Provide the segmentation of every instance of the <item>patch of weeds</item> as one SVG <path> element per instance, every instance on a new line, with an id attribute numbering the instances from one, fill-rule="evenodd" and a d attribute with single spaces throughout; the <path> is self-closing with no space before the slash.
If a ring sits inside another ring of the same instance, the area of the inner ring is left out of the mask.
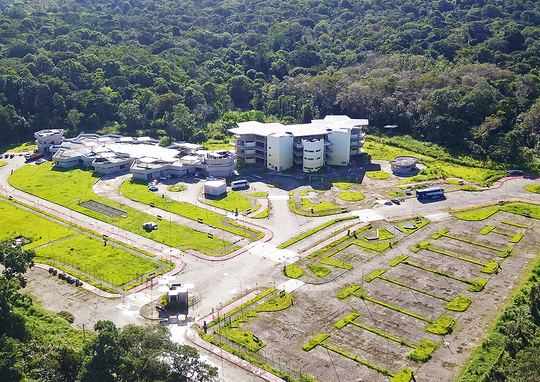
<path id="1" fill-rule="evenodd" d="M 524 234 L 523 233 L 519 233 L 517 234 L 510 239 L 510 242 L 513 243 L 517 243 L 523 238 Z"/>
<path id="2" fill-rule="evenodd" d="M 331 270 L 328 268 L 323 266 L 319 266 L 314 264 L 309 264 L 308 267 L 311 271 L 315 273 L 318 277 L 322 277 L 326 276 L 331 273 Z"/>
<path id="3" fill-rule="evenodd" d="M 487 280 L 481 278 L 477 280 L 472 282 L 468 288 L 467 290 L 473 292 L 479 292 L 483 290 L 487 282 Z"/>
<path id="4" fill-rule="evenodd" d="M 286 276 L 296 279 L 302 276 L 303 274 L 303 269 L 296 265 L 292 264 L 287 266 L 285 272 Z"/>
<path id="5" fill-rule="evenodd" d="M 405 368 L 396 375 L 389 381 L 392 382 L 410 382 L 412 378 L 412 372 L 409 368 Z"/>
<path id="6" fill-rule="evenodd" d="M 440 231 L 439 231 L 432 236 L 433 239 L 438 239 L 443 236 L 444 236 L 448 233 L 448 229 L 444 229 Z"/>
<path id="7" fill-rule="evenodd" d="M 383 179 L 387 179 L 391 177 L 391 174 L 388 173 L 383 171 L 371 171 L 364 174 L 369 178 L 374 179 L 378 179 L 382 180 Z"/>
<path id="8" fill-rule="evenodd" d="M 497 227 L 494 226 L 489 226 L 485 228 L 480 232 L 480 234 L 485 235 L 486 235 L 491 232 Z"/>
<path id="9" fill-rule="evenodd" d="M 370 275 L 366 276 L 365 280 L 366 282 L 370 282 L 375 279 L 377 278 L 386 272 L 385 270 L 378 269 L 371 273 Z"/>
<path id="10" fill-rule="evenodd" d="M 446 309 L 454 311 L 462 312 L 466 310 L 472 302 L 472 300 L 464 296 L 458 296 L 455 298 L 445 306 Z"/>
<path id="11" fill-rule="evenodd" d="M 483 191 L 483 189 L 476 187 L 475 187 L 471 185 L 465 185 L 460 189 L 463 191 L 475 192 L 479 191 Z"/>
<path id="12" fill-rule="evenodd" d="M 362 287 L 358 285 L 351 285 L 349 286 L 335 295 L 335 297 L 341 300 L 342 300 L 352 295 L 354 295 L 356 291 L 357 291 Z"/>
<path id="13" fill-rule="evenodd" d="M 452 331 L 455 324 L 455 320 L 449 317 L 445 316 L 441 316 L 438 320 L 431 324 L 426 327 L 426 330 L 429 332 L 440 335 L 445 335 L 451 332 Z"/>
<path id="14" fill-rule="evenodd" d="M 490 262 L 481 269 L 480 272 L 488 274 L 491 274 L 496 273 L 499 268 L 499 264 L 496 262 Z"/>
<path id="15" fill-rule="evenodd" d="M 505 258 L 510 256 L 513 251 L 513 248 L 511 247 L 509 247 L 503 251 L 500 252 L 502 253 L 499 253 L 498 257 Z"/>
<path id="16" fill-rule="evenodd" d="M 424 339 L 414 350 L 414 351 L 407 355 L 408 358 L 415 361 L 426 362 L 430 359 L 433 352 L 437 349 L 439 345 L 428 340 Z"/>
<path id="17" fill-rule="evenodd" d="M 410 250 L 413 252 L 418 252 L 423 249 L 425 249 L 431 244 L 428 242 L 420 242 L 422 243 L 418 243 Z"/>
<path id="18" fill-rule="evenodd" d="M 400 255 L 389 263 L 389 265 L 393 267 L 399 264 L 405 260 L 410 256 L 406 255 Z"/>
<path id="19" fill-rule="evenodd" d="M 341 329 L 347 325 L 348 324 L 352 322 L 360 316 L 358 313 L 351 313 L 342 319 L 338 321 L 335 325 L 335 326 L 337 329 Z"/>
<path id="20" fill-rule="evenodd" d="M 324 333 L 318 335 L 314 338 L 310 340 L 309 341 L 308 343 L 303 346 L 303 350 L 305 351 L 309 351 L 311 350 L 318 345 L 319 345 L 329 337 L 329 335 Z"/>
<path id="21" fill-rule="evenodd" d="M 338 194 L 338 198 L 339 198 L 346 201 L 360 201 L 364 199 L 365 199 L 365 195 L 361 193 L 357 192 L 353 192 L 352 191 L 348 192 L 340 192 L 342 193 Z"/>

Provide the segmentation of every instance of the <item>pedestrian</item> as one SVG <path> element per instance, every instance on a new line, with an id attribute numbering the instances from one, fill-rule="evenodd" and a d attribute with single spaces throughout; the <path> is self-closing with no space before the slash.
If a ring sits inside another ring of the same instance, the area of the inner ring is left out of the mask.
<path id="1" fill-rule="evenodd" d="M 347 231 L 347 236 L 350 236 L 350 230 Z"/>
<path id="2" fill-rule="evenodd" d="M 353 233 L 355 239 L 357 239 L 356 229 Z"/>
<path id="3" fill-rule="evenodd" d="M 416 379 L 415 379 L 413 371 L 411 371 L 411 380 L 412 382 L 416 382 Z"/>

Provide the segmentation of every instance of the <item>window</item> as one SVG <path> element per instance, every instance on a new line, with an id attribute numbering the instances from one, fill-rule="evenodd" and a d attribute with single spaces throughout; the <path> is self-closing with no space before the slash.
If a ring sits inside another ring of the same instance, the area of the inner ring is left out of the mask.
<path id="1" fill-rule="evenodd" d="M 345 165 L 348 163 L 346 161 L 342 161 L 341 164 Z"/>

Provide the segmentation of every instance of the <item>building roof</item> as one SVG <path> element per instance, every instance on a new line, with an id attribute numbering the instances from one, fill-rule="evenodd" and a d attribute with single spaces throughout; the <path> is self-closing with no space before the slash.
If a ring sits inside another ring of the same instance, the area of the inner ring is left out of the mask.
<path id="1" fill-rule="evenodd" d="M 256 121 L 239 122 L 237 128 L 228 129 L 231 133 L 241 135 L 248 135 L 250 134 L 264 136 L 274 135 L 277 136 L 282 136 L 286 134 L 291 134 L 295 137 L 298 137 L 327 134 L 332 131 L 343 130 L 347 131 L 355 127 L 366 126 L 369 124 L 368 119 L 352 119 L 344 115 L 337 116 L 327 116 L 323 119 L 316 120 L 312 120 L 311 123 L 291 125 L 284 125 L 280 123 L 263 123 Z"/>

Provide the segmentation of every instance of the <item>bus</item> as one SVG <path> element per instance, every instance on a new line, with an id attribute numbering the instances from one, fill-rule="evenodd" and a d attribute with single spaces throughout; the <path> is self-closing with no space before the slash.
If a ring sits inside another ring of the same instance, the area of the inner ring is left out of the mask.
<path id="1" fill-rule="evenodd" d="M 434 187 L 432 188 L 420 189 L 416 191 L 416 195 L 417 199 L 432 199 L 443 198 L 444 196 L 444 189 L 440 187 Z"/>
<path id="2" fill-rule="evenodd" d="M 231 184 L 231 188 L 232 190 L 236 190 L 240 189 L 249 188 L 249 182 L 246 180 L 239 180 L 235 181 L 232 181 Z"/>

